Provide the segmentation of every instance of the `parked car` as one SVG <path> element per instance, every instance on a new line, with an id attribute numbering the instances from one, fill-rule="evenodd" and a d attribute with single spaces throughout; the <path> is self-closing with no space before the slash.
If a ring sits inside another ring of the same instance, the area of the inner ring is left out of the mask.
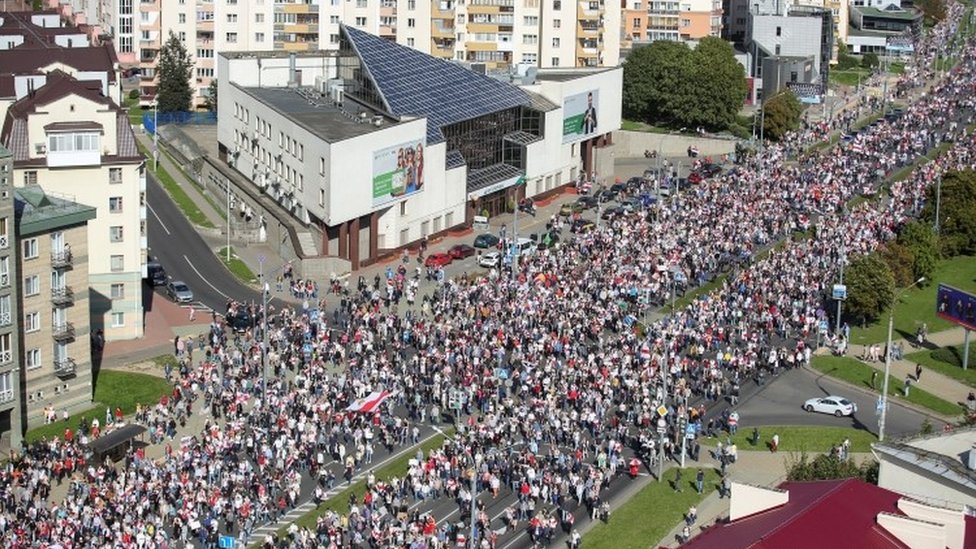
<path id="1" fill-rule="evenodd" d="M 447 265 L 451 263 L 453 259 L 451 255 L 447 253 L 433 253 L 427 257 L 424 263 L 426 267 L 442 267 Z"/>
<path id="2" fill-rule="evenodd" d="M 619 208 L 625 213 L 632 213 L 641 210 L 641 201 L 635 198 L 628 198 L 620 202 Z"/>
<path id="3" fill-rule="evenodd" d="M 449 254 L 452 259 L 463 259 L 473 255 L 477 252 L 474 247 L 464 244 L 459 244 L 450 248 L 447 253 Z"/>
<path id="4" fill-rule="evenodd" d="M 499 239 L 496 235 L 488 233 L 483 233 L 475 237 L 473 244 L 474 248 L 492 248 L 497 246 L 499 242 Z"/>
<path id="5" fill-rule="evenodd" d="M 720 165 L 713 163 L 707 163 L 702 165 L 699 170 L 705 178 L 713 177 L 722 173 L 722 168 Z"/>
<path id="6" fill-rule="evenodd" d="M 479 258 L 478 263 L 481 267 L 490 268 L 495 268 L 499 266 L 501 259 L 501 253 L 497 251 L 489 251 L 484 254 Z"/>
<path id="7" fill-rule="evenodd" d="M 193 301 L 194 297 L 193 293 L 185 283 L 181 281 L 171 281 L 166 287 L 167 295 L 177 303 L 189 303 Z"/>
<path id="8" fill-rule="evenodd" d="M 821 398 L 813 398 L 806 401 L 803 408 L 808 412 L 815 412 L 829 414 L 839 417 L 853 415 L 857 410 L 856 404 L 843 397 L 837 396 L 828 396 Z"/>
<path id="9" fill-rule="evenodd" d="M 605 203 L 614 200 L 616 197 L 616 193 L 615 193 L 609 189 L 602 189 L 594 195 L 594 199 L 595 197 L 599 203 Z"/>
<path id="10" fill-rule="evenodd" d="M 573 221 L 570 227 L 571 232 L 576 233 L 585 233 L 595 229 L 595 223 L 588 219 L 581 218 Z"/>
<path id="11" fill-rule="evenodd" d="M 705 179 L 701 172 L 697 171 L 693 171 L 686 180 L 692 184 L 698 184 L 700 183 Z"/>
<path id="12" fill-rule="evenodd" d="M 605 220 L 609 220 L 624 214 L 624 210 L 619 206 L 607 207 L 609 208 L 604 209 L 601 215 L 601 219 Z"/>
<path id="13" fill-rule="evenodd" d="M 627 191 L 627 186 L 623 183 L 616 183 L 610 187 L 610 191 L 614 193 L 615 196 L 619 196 L 622 192 L 623 193 Z"/>
<path id="14" fill-rule="evenodd" d="M 253 327 L 254 327 L 254 319 L 246 309 L 240 308 L 236 314 L 227 316 L 227 323 L 233 331 L 240 333 L 244 332 Z"/>
<path id="15" fill-rule="evenodd" d="M 593 208 L 598 205 L 597 199 L 591 196 L 582 196 L 577 199 L 576 203 L 580 204 L 584 210 Z"/>
<path id="16" fill-rule="evenodd" d="M 154 260 L 147 263 L 147 282 L 153 286 L 162 286 L 166 285 L 168 277 L 162 265 L 157 261 Z"/>
<path id="17" fill-rule="evenodd" d="M 515 245 L 518 247 L 518 253 L 521 255 L 529 255 L 533 254 L 536 250 L 537 246 L 535 242 L 529 238 L 519 237 Z"/>

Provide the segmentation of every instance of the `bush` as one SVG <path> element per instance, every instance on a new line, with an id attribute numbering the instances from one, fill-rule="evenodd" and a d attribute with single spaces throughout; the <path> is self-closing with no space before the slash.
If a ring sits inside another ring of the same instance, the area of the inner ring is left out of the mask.
<path id="1" fill-rule="evenodd" d="M 932 359 L 957 367 L 962 368 L 963 351 L 964 347 L 960 346 L 951 346 L 949 347 L 943 347 L 933 350 L 930 354 Z M 976 367 L 976 345 L 970 345 L 969 359 L 968 364 L 971 367 Z"/>
<path id="2" fill-rule="evenodd" d="M 807 454 L 803 453 L 796 462 L 789 464 L 787 476 L 788 480 L 795 481 L 829 480 L 834 479 L 856 478 L 869 482 L 877 483 L 878 464 L 872 460 L 866 461 L 859 465 L 852 460 L 842 460 L 834 454 L 822 454 L 811 460 Z"/>
<path id="3" fill-rule="evenodd" d="M 872 53 L 867 53 L 862 56 L 861 66 L 866 69 L 874 69 L 880 65 L 880 61 L 876 53 L 870 52 Z"/>
<path id="4" fill-rule="evenodd" d="M 140 95 L 140 93 L 139 89 L 134 89 L 129 92 L 128 97 L 131 99 L 136 100 L 134 99 L 139 99 Z"/>

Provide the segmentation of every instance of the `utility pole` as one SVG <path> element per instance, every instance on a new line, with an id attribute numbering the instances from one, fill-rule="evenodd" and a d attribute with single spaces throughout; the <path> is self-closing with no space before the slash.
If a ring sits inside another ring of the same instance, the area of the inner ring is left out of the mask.
<path id="1" fill-rule="evenodd" d="M 894 309 L 901 295 L 926 280 L 925 277 L 921 277 L 909 286 L 901 290 L 895 297 L 890 307 L 889 313 L 887 337 L 885 352 L 885 362 L 883 386 L 881 401 L 881 408 L 879 420 L 879 430 L 878 439 L 881 443 L 884 441 L 888 403 L 889 379 L 890 375 L 891 355 L 893 329 Z"/>
<path id="2" fill-rule="evenodd" d="M 841 252 L 841 256 L 839 259 L 839 284 L 843 286 L 844 280 L 844 267 L 847 261 L 846 250 L 842 249 Z M 842 306 L 843 300 L 837 298 L 837 310 L 836 327 L 835 334 L 841 334 L 841 324 Z"/>
<path id="3" fill-rule="evenodd" d="M 153 171 L 158 171 L 158 160 L 159 156 L 158 143 L 158 95 L 153 102 L 153 158 L 154 162 L 153 167 Z"/>
<path id="4" fill-rule="evenodd" d="M 519 192 L 519 188 L 516 184 L 515 191 L 515 201 L 516 203 L 514 211 L 513 230 L 512 240 L 513 244 L 513 248 L 509 248 L 512 255 L 512 272 L 511 276 L 512 280 L 516 280 L 519 267 L 520 246 L 518 244 L 518 224 L 519 202 L 518 196 Z"/>
<path id="5" fill-rule="evenodd" d="M 263 388 L 263 395 L 262 402 L 270 414 L 270 406 L 268 403 L 268 373 L 267 369 L 268 341 L 267 297 L 268 293 L 268 287 L 264 278 L 264 269 L 265 257 L 262 255 L 258 257 L 259 263 L 259 280 L 262 291 L 262 350 L 261 357 Z"/>
<path id="6" fill-rule="evenodd" d="M 935 223 L 934 229 L 936 233 L 940 233 L 940 217 L 941 195 L 941 189 L 942 177 L 940 174 L 937 179 L 936 199 L 935 212 L 934 225 Z"/>
<path id="7" fill-rule="evenodd" d="M 473 462 L 471 480 L 471 499 L 470 534 L 471 538 L 469 546 L 472 547 L 477 547 L 476 515 L 477 509 L 477 488 L 478 464 L 476 456 L 472 456 Z"/>
<path id="8" fill-rule="evenodd" d="M 667 398 L 669 351 L 666 333 L 663 338 L 664 344 L 664 360 L 661 369 L 663 388 L 663 392 L 662 407 L 667 402 Z M 662 416 L 658 422 L 663 422 L 665 426 L 659 430 L 661 430 L 659 438 L 658 459 L 658 480 L 660 483 L 663 479 L 664 447 L 666 425 L 666 421 Z"/>

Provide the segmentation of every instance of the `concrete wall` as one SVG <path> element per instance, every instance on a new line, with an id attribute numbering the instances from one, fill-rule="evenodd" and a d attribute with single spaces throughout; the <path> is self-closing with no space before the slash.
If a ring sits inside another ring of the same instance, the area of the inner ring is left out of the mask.
<path id="1" fill-rule="evenodd" d="M 619 130 L 613 133 L 613 144 L 612 148 L 614 156 L 622 158 L 631 157 L 643 157 L 644 151 L 649 150 L 657 151 L 668 157 L 685 155 L 689 146 L 698 147 L 701 156 L 716 156 L 734 152 L 736 140 L 728 139 L 703 138 L 679 135 L 672 135 L 644 132 Z"/>
<path id="2" fill-rule="evenodd" d="M 957 505 L 971 505 L 976 499 L 976 491 L 964 491 L 962 486 L 923 468 L 914 466 L 900 461 L 888 461 L 892 459 L 878 452 L 880 465 L 878 485 L 883 488 L 909 496 L 914 496 L 929 502 L 946 502 Z"/>

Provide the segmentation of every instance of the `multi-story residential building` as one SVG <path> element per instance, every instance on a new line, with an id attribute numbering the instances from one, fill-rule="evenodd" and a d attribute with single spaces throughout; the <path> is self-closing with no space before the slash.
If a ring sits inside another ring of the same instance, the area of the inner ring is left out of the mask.
<path id="1" fill-rule="evenodd" d="M 19 356 L 18 348 L 19 334 L 17 327 L 18 311 L 18 277 L 16 272 L 17 260 L 15 236 L 15 218 L 13 184 L 13 154 L 8 150 L 0 145 L 0 438 L 4 438 L 10 447 L 16 447 L 20 442 L 23 429 L 23 424 L 20 411 L 21 407 Z"/>
<path id="2" fill-rule="evenodd" d="M 293 0 L 289 1 L 261 2 L 242 0 L 198 0 L 194 2 L 179 0 L 145 0 L 139 4 L 139 65 L 141 72 L 141 106 L 150 107 L 155 99 L 158 82 L 157 68 L 160 50 L 171 32 L 182 40 L 194 62 L 194 71 L 191 82 L 195 90 L 193 105 L 198 108 L 205 106 L 210 93 L 210 85 L 215 75 L 215 52 L 284 50 L 292 51 L 313 50 L 318 48 L 319 28 L 319 7 L 317 3 Z"/>
<path id="3" fill-rule="evenodd" d="M 635 45 L 660 40 L 694 42 L 709 36 L 721 36 L 723 8 L 721 0 L 624 0 L 621 30 L 621 48 L 632 49 Z"/>
<path id="4" fill-rule="evenodd" d="M 0 135 L 0 143 L 10 149 L 14 157 L 14 186 L 40 185 L 46 192 L 68 197 L 97 209 L 98 216 L 88 224 L 88 243 L 101 252 L 90 259 L 88 270 L 92 329 L 102 329 L 106 340 L 139 338 L 143 333 L 142 280 L 146 275 L 146 221 L 144 159 L 138 150 L 127 113 L 102 93 L 100 82 L 80 81 L 61 71 L 56 70 L 46 75 L 46 83 L 13 104 L 8 110 Z"/>
<path id="5" fill-rule="evenodd" d="M 619 63 L 621 7 L 617 0 L 470 0 L 463 2 L 452 0 L 359 0 L 346 2 L 332 0 L 322 5 L 320 42 L 323 48 L 335 49 L 339 47 L 339 25 L 343 24 L 381 36 L 437 57 L 484 65 L 486 69 L 501 69 L 522 63 L 543 68 L 614 66 Z"/>
<path id="6" fill-rule="evenodd" d="M 24 429 L 41 423 L 46 406 L 71 412 L 89 407 L 92 400 L 92 367 L 91 363 L 88 270 L 89 253 L 87 224 L 96 217 L 96 208 L 48 194 L 39 185 L 29 185 L 14 191 L 19 257 L 17 277 L 21 285 L 18 307 L 22 329 L 19 352 L 23 358 L 21 370 L 25 418 Z"/>

